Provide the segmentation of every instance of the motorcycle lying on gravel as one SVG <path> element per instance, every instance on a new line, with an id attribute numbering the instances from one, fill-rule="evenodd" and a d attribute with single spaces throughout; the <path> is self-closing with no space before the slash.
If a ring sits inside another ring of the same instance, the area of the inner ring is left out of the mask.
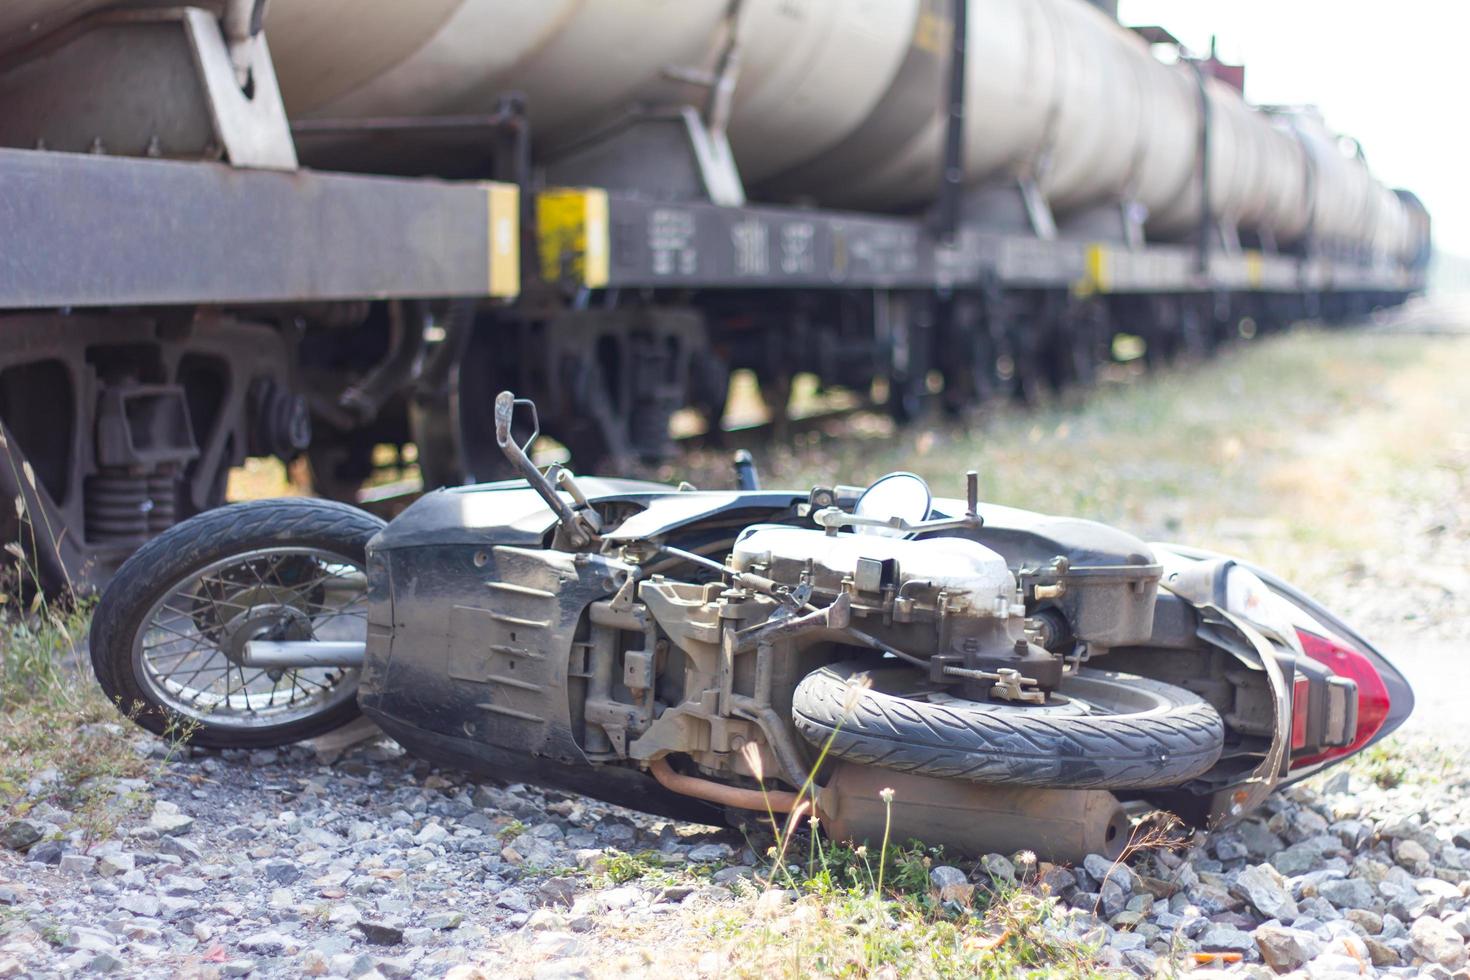
<path id="1" fill-rule="evenodd" d="M 935 499 L 919 477 L 896 472 L 863 489 L 837 485 L 798 491 L 761 490 L 747 455 L 736 460 L 737 490 L 708 491 L 538 469 L 511 434 L 520 401 L 505 391 L 495 402 L 496 439 L 522 479 L 429 492 L 389 524 L 348 505 L 304 498 L 232 504 L 185 521 L 141 548 L 119 571 L 96 608 L 90 650 L 100 684 L 138 723 L 156 732 L 188 730 L 195 745 L 268 747 L 320 735 L 364 713 L 409 751 L 438 765 L 551 786 L 682 819 L 717 822 L 813 804 L 830 834 L 849 839 L 913 837 L 971 854 L 1029 848 L 1054 861 L 1122 851 L 1138 813 L 1162 808 L 1207 828 L 1246 813 L 1275 788 L 1354 754 L 1400 725 L 1414 703 L 1408 684 L 1368 642 L 1296 588 L 1239 560 L 1141 540 L 1102 524 L 980 503 L 972 472 L 966 499 Z"/>

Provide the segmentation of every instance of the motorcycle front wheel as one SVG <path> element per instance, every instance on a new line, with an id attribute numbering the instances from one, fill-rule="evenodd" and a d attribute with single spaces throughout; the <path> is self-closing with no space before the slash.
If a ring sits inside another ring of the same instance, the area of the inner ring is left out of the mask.
<path id="1" fill-rule="evenodd" d="M 1003 701 L 973 701 L 954 697 L 913 669 L 848 662 L 826 666 L 808 674 L 794 692 L 793 719 L 802 736 L 838 759 L 896 770 L 981 783 L 1057 788 L 1136 789 L 1178 785 L 1208 770 L 1218 759 L 1223 748 L 1224 725 L 1214 708 L 1196 695 L 1175 686 L 1132 675 L 1086 668 L 1067 674 L 1056 692 L 1042 706 Z M 853 683 L 866 676 L 871 686 Z"/>
<path id="2" fill-rule="evenodd" d="M 100 685 L 121 711 L 150 732 L 212 748 L 261 748 L 278 746 L 320 735 L 357 718 L 358 669 L 337 667 L 258 669 L 243 665 L 244 645 L 252 639 L 362 641 L 366 638 L 365 546 L 384 522 L 356 508 L 327 500 L 293 498 L 237 504 L 209 511 L 174 526 L 139 549 L 117 572 L 95 609 L 90 636 L 91 657 Z"/>

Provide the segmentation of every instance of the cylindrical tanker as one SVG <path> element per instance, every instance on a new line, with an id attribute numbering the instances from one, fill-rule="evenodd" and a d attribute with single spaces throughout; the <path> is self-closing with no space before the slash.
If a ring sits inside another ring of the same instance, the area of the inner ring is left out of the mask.
<path id="1" fill-rule="evenodd" d="M 640 104 L 702 102 L 708 93 L 687 81 L 688 69 L 709 69 L 731 39 L 726 0 L 271 0 L 265 24 L 288 113 L 294 118 L 437 115 L 489 111 L 503 94 L 517 90 L 528 97 L 539 152 L 546 153 L 613 123 Z M 965 177 L 974 184 L 1033 179 L 1058 217 L 1127 201 L 1141 205 L 1151 239 L 1182 240 L 1197 230 L 1201 212 L 1199 79 L 1189 65 L 1160 62 L 1143 40 L 1083 0 L 968 0 Z M 757 197 L 881 211 L 920 210 L 936 193 L 943 154 L 953 0 L 746 0 L 734 10 L 739 69 L 728 130 L 740 172 Z M 1392 252 L 1408 248 L 1403 205 L 1374 181 L 1360 158 L 1345 155 L 1319 118 L 1299 117 L 1288 130 L 1218 80 L 1208 78 L 1210 213 L 1284 246 L 1309 232 L 1338 246 Z M 411 173 L 442 171 L 446 143 L 438 140 L 315 140 L 302 148 L 303 159 L 330 152 L 333 164 Z M 0 50 L 103 6 L 106 0 L 16 0 L 0 8 Z"/>

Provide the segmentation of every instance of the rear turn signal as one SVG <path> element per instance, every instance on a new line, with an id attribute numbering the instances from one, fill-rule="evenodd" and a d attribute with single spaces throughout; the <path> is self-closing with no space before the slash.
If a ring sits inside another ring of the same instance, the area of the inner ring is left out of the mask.
<path id="1" fill-rule="evenodd" d="M 1312 753 L 1292 758 L 1291 768 L 1296 769 L 1353 754 L 1365 746 L 1381 728 L 1389 714 L 1390 700 L 1386 686 L 1370 658 L 1342 641 L 1299 628 L 1296 632 L 1306 656 L 1331 673 L 1314 684 L 1310 675 L 1318 672 L 1309 668 L 1298 674 L 1293 683 L 1292 751 L 1306 748 Z M 1308 731 L 1343 732 L 1335 738 L 1310 739 Z"/>

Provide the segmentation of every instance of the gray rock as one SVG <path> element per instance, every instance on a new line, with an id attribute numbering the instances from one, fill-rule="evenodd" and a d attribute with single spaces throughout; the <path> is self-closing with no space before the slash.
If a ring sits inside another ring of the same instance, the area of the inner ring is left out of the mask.
<path id="1" fill-rule="evenodd" d="M 179 835 L 187 833 L 195 823 L 193 818 L 180 812 L 177 804 L 160 799 L 155 805 L 149 819 L 149 826 L 161 834 L 170 835 Z"/>
<path id="2" fill-rule="evenodd" d="M 1103 881 L 1099 892 L 1101 911 L 1105 917 L 1111 919 L 1125 910 L 1128 899 L 1128 894 L 1113 878 Z"/>
<path id="3" fill-rule="evenodd" d="M 523 927 L 532 931 L 548 930 L 557 930 L 565 928 L 568 923 L 567 917 L 561 913 L 548 908 L 535 910 L 527 919 Z"/>
<path id="4" fill-rule="evenodd" d="M 1084 860 L 1083 867 L 1089 875 L 1100 883 L 1107 879 L 1115 882 L 1120 889 L 1129 893 L 1133 892 L 1135 875 L 1129 867 L 1121 862 L 1115 863 L 1101 854 L 1088 854 Z"/>
<path id="5" fill-rule="evenodd" d="M 110 951 L 104 951 L 98 953 L 88 964 L 87 968 L 90 972 L 101 973 L 109 973 L 123 968 L 124 962 Z"/>
<path id="6" fill-rule="evenodd" d="M 185 863 L 192 863 L 201 860 L 201 851 L 195 843 L 185 837 L 163 836 L 160 840 L 158 846 L 158 853 L 175 856 Z"/>
<path id="7" fill-rule="evenodd" d="M 1374 966 L 1380 967 L 1397 966 L 1403 962 L 1403 957 L 1399 948 L 1395 945 L 1370 935 L 1363 940 L 1369 952 L 1370 959 Z"/>
<path id="8" fill-rule="evenodd" d="M 32 845 L 26 853 L 26 857 L 29 862 L 53 866 L 59 865 L 60 861 L 66 849 L 62 842 L 54 840 L 43 840 Z"/>
<path id="9" fill-rule="evenodd" d="M 24 851 L 43 837 L 46 830 L 45 825 L 39 821 L 22 818 L 9 821 L 0 828 L 0 844 L 13 850 Z"/>
<path id="10" fill-rule="evenodd" d="M 1376 935 L 1382 932 L 1384 928 L 1384 916 L 1371 910 L 1354 908 L 1345 910 L 1344 918 L 1356 925 L 1368 935 Z"/>
<path id="11" fill-rule="evenodd" d="M 285 885 L 291 884 L 298 880 L 302 874 L 301 868 L 294 862 L 282 860 L 267 861 L 263 868 L 263 874 L 267 881 L 278 884 Z"/>
<path id="12" fill-rule="evenodd" d="M 1146 949 L 1132 949 L 1124 951 L 1123 958 L 1125 965 L 1138 975 L 1151 976 L 1157 973 L 1159 957 L 1156 953 Z"/>
<path id="13" fill-rule="evenodd" d="M 1208 951 L 1218 951 L 1247 953 L 1256 950 L 1256 943 L 1251 934 L 1229 925 L 1213 924 L 1198 938 L 1201 948 Z"/>
<path id="14" fill-rule="evenodd" d="M 414 964 L 412 960 L 406 957 L 378 957 L 373 960 L 374 967 L 379 974 L 392 980 L 408 980 L 415 975 Z"/>
<path id="15" fill-rule="evenodd" d="M 1217 858 L 1222 861 L 1228 861 L 1247 858 L 1250 853 L 1244 842 L 1234 837 L 1226 835 L 1220 837 L 1212 842 L 1214 851 Z"/>
<path id="16" fill-rule="evenodd" d="M 1198 939 L 1210 928 L 1212 924 L 1208 917 L 1197 912 L 1181 914 L 1179 928 L 1180 933 L 1189 939 Z"/>
<path id="17" fill-rule="evenodd" d="M 196 894 L 205 890 L 208 884 L 201 878 L 192 876 L 168 875 L 163 881 L 165 895 L 177 897 Z"/>
<path id="18" fill-rule="evenodd" d="M 161 908 L 160 900 L 154 895 L 143 893 L 137 894 L 126 894 L 119 896 L 116 902 L 118 907 L 137 916 L 151 918 L 159 916 Z"/>
<path id="19" fill-rule="evenodd" d="M 1289 922 L 1295 919 L 1299 913 L 1297 905 L 1280 874 L 1268 863 L 1243 868 L 1231 887 L 1231 892 L 1246 901 L 1266 917 Z"/>
<path id="20" fill-rule="evenodd" d="M 1322 857 L 1320 850 L 1308 845 L 1297 844 L 1275 853 L 1271 857 L 1271 862 L 1282 875 L 1292 877 L 1309 872 L 1319 867 Z"/>
<path id="21" fill-rule="evenodd" d="M 113 935 L 105 930 L 86 926 L 74 925 L 67 932 L 63 948 L 81 950 L 92 953 L 113 950 L 115 946 Z"/>
<path id="22" fill-rule="evenodd" d="M 1284 843 L 1279 836 L 1270 831 L 1264 823 L 1258 819 L 1243 820 L 1233 831 L 1247 848 L 1248 856 L 1256 860 L 1272 859 L 1275 854 L 1284 848 Z M 1279 865 L 1273 858 L 1273 863 L 1281 870 Z"/>
<path id="23" fill-rule="evenodd" d="M 685 901 L 695 890 L 692 886 L 684 885 L 672 885 L 664 888 L 659 892 L 655 899 L 655 904 L 664 904 L 669 903 L 676 904 Z"/>
<path id="24" fill-rule="evenodd" d="M 1241 901 L 1224 888 L 1206 882 L 1202 882 L 1189 892 L 1188 899 L 1207 915 L 1215 915 L 1236 910 L 1242 905 Z"/>
<path id="25" fill-rule="evenodd" d="M 689 851 L 687 856 L 690 861 L 697 864 L 703 864 L 716 863 L 729 860 L 734 854 L 733 849 L 722 843 L 707 843 L 692 847 Z"/>
<path id="26" fill-rule="evenodd" d="M 1054 895 L 1059 895 L 1077 886 L 1076 876 L 1068 869 L 1054 864 L 1050 864 L 1043 867 L 1038 876 L 1038 882 L 1045 887 Z"/>
<path id="27" fill-rule="evenodd" d="M 243 950 L 263 955 L 276 956 L 296 951 L 301 945 L 295 938 L 280 932 L 268 931 L 247 936 L 238 940 L 236 944 Z"/>
<path id="28" fill-rule="evenodd" d="M 1359 878 L 1348 878 L 1322 882 L 1317 889 L 1319 896 L 1338 908 L 1372 909 L 1380 904 L 1373 888 L 1365 881 Z"/>
<path id="29" fill-rule="evenodd" d="M 1452 928 L 1438 919 L 1426 916 L 1415 921 L 1410 928 L 1409 935 L 1413 949 L 1426 959 L 1450 970 L 1458 970 L 1466 965 L 1467 957 L 1464 938 Z"/>
<path id="30" fill-rule="evenodd" d="M 1316 958 L 1306 965 L 1305 974 L 1311 980 L 1356 980 L 1363 975 L 1366 956 L 1362 959 L 1338 952 L 1327 952 Z"/>
<path id="31" fill-rule="evenodd" d="M 456 928 L 462 923 L 464 918 L 463 914 L 457 911 L 447 911 L 429 915 L 423 921 L 424 927 L 433 930 L 447 930 Z"/>
<path id="32" fill-rule="evenodd" d="M 1319 954 L 1323 947 L 1322 942 L 1310 932 L 1267 924 L 1259 927 L 1252 933 L 1263 961 L 1274 970 L 1284 973 L 1299 968 Z"/>
<path id="33" fill-rule="evenodd" d="M 1288 819 L 1288 836 L 1297 841 L 1303 841 L 1322 834 L 1327 830 L 1329 825 L 1328 820 L 1312 809 L 1303 807 L 1294 811 Z"/>
<path id="34" fill-rule="evenodd" d="M 1013 884 L 1016 880 L 1016 868 L 1012 861 L 998 853 L 988 853 L 981 858 L 980 866 L 984 874 L 994 882 L 1004 884 Z"/>
<path id="35" fill-rule="evenodd" d="M 404 936 L 402 927 L 394 924 L 383 922 L 362 921 L 357 923 L 356 927 L 368 943 L 382 946 L 397 945 L 403 942 Z"/>
<path id="36" fill-rule="evenodd" d="M 1071 908 L 1090 913 L 1099 909 L 1101 899 L 1099 893 L 1076 889 L 1067 899 L 1067 904 Z"/>
<path id="37" fill-rule="evenodd" d="M 597 896 L 599 905 L 606 909 L 625 909 L 641 903 L 644 897 L 641 889 L 632 885 L 624 885 L 603 892 Z"/>
<path id="38" fill-rule="evenodd" d="M 92 871 L 97 860 L 92 856 L 80 854 L 62 854 L 59 864 L 61 873 L 83 875 Z"/>
<path id="39" fill-rule="evenodd" d="M 539 899 L 545 904 L 566 906 L 570 907 L 573 903 L 577 890 L 577 882 L 571 878 L 550 878 L 543 881 L 537 886 L 536 893 Z"/>
<path id="40" fill-rule="evenodd" d="M 103 854 L 98 858 L 96 867 L 98 874 L 104 877 L 112 877 L 122 875 L 134 869 L 135 863 L 133 854 L 123 852 Z"/>
<path id="41" fill-rule="evenodd" d="M 1431 856 L 1428 850 L 1416 840 L 1411 838 L 1397 840 L 1393 842 L 1392 849 L 1395 860 L 1403 867 L 1412 871 L 1429 864 Z"/>
<path id="42" fill-rule="evenodd" d="M 1448 926 L 1453 929 L 1463 937 L 1470 938 L 1470 911 L 1461 910 L 1441 917 L 1442 921 Z"/>
<path id="43" fill-rule="evenodd" d="M 941 892 L 947 887 L 951 886 L 968 884 L 968 878 L 967 873 L 956 867 L 945 865 L 937 865 L 931 869 L 929 876 L 931 887 Z"/>
<path id="44" fill-rule="evenodd" d="M 1330 825 L 1329 830 L 1336 835 L 1344 847 L 1351 849 L 1356 849 L 1360 847 L 1367 841 L 1371 834 L 1370 828 L 1362 822 L 1357 820 L 1341 820 Z"/>

